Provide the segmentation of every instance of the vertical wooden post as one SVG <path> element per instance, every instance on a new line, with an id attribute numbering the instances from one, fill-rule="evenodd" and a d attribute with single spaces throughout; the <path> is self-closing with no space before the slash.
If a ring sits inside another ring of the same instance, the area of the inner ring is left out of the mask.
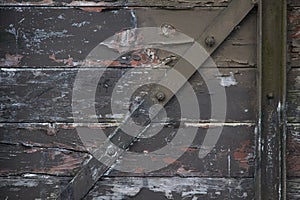
<path id="1" fill-rule="evenodd" d="M 260 92 L 260 106 L 258 148 L 258 158 L 256 176 L 257 195 L 256 199 L 268 199 L 272 200 L 279 199 L 285 199 L 285 181 L 286 174 L 285 159 L 286 138 L 285 127 L 285 107 L 286 85 L 286 0 L 261 0 L 259 4 L 259 52 L 260 74 L 259 78 Z"/>

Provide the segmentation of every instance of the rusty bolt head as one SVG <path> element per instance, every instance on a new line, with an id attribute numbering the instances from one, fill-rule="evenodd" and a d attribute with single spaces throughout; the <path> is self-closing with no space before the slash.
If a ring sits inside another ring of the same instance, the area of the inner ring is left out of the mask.
<path id="1" fill-rule="evenodd" d="M 205 44 L 209 47 L 211 47 L 215 45 L 215 41 L 216 42 L 214 37 L 212 36 L 208 36 L 205 40 Z"/>
<path id="2" fill-rule="evenodd" d="M 158 92 L 156 95 L 157 100 L 159 101 L 163 101 L 165 98 L 165 94 L 162 92 Z"/>
<path id="3" fill-rule="evenodd" d="M 270 99 L 274 99 L 274 94 L 271 92 L 267 94 L 267 98 Z"/>
<path id="4" fill-rule="evenodd" d="M 111 156 L 115 155 L 116 152 L 114 148 L 112 147 L 108 147 L 106 152 L 107 152 L 108 155 Z"/>

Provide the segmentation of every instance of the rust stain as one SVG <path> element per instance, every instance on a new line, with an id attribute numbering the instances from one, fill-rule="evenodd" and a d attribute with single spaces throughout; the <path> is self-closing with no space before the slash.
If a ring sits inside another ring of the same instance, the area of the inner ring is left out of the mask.
<path id="1" fill-rule="evenodd" d="M 184 152 L 191 152 L 198 151 L 198 149 L 196 148 L 189 147 L 185 148 L 182 148 L 180 149 Z"/>
<path id="2" fill-rule="evenodd" d="M 289 175 L 294 176 L 300 176 L 300 160 L 299 158 L 300 156 L 293 156 L 289 155 L 287 158 L 287 166 Z"/>
<path id="3" fill-rule="evenodd" d="M 80 9 L 87 12 L 101 12 L 106 8 L 104 7 L 81 7 Z"/>
<path id="4" fill-rule="evenodd" d="M 39 149 L 35 148 L 30 148 L 32 149 L 27 149 L 23 151 L 26 153 L 35 153 L 39 151 Z"/>
<path id="5" fill-rule="evenodd" d="M 127 56 L 123 56 L 121 60 L 93 60 L 77 61 L 75 62 L 72 57 L 60 59 L 56 58 L 55 54 L 49 55 L 49 59 L 57 63 L 61 63 L 67 66 L 75 67 L 76 66 L 93 66 L 114 67 L 156 67 L 162 65 L 160 64 L 164 65 L 164 61 L 160 60 L 156 55 L 155 57 L 156 51 L 157 50 L 149 50 L 148 48 L 148 51 L 142 50 L 138 50 L 133 52 L 129 55 Z"/>
<path id="6" fill-rule="evenodd" d="M 69 66 L 74 66 L 73 60 L 74 59 L 70 57 L 67 59 L 57 59 L 55 55 L 53 54 L 49 56 L 50 59 L 57 63 L 61 63 L 65 64 Z"/>
<path id="7" fill-rule="evenodd" d="M 144 171 L 144 169 L 139 167 L 135 169 L 135 173 L 143 173 Z"/>
<path id="8" fill-rule="evenodd" d="M 169 157 L 164 158 L 162 159 L 165 163 L 170 164 L 174 163 L 175 161 L 176 163 L 176 159 Z"/>
<path id="9" fill-rule="evenodd" d="M 250 140 L 247 140 L 242 144 L 240 148 L 237 148 L 233 154 L 235 160 L 239 162 L 240 167 L 245 169 L 248 170 L 249 168 L 249 153 L 252 151 L 250 147 Z"/>
<path id="10" fill-rule="evenodd" d="M 23 57 L 23 56 L 18 54 L 14 55 L 12 55 L 8 53 L 5 56 L 5 58 L 2 58 L 0 62 L 0 66 L 7 67 L 15 67 L 19 66 L 20 62 Z"/>

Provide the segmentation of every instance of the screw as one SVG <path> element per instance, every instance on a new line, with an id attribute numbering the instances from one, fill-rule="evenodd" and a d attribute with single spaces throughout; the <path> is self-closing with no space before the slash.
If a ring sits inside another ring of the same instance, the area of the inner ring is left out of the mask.
<path id="1" fill-rule="evenodd" d="M 111 156 L 115 155 L 116 151 L 115 151 L 114 147 L 108 147 L 106 152 L 107 152 L 108 155 Z"/>
<path id="2" fill-rule="evenodd" d="M 212 36 L 208 36 L 205 40 L 206 45 L 209 47 L 211 47 L 215 45 L 215 41 L 216 42 L 214 37 Z"/>
<path id="3" fill-rule="evenodd" d="M 157 100 L 159 101 L 163 101 L 165 98 L 165 94 L 162 92 L 158 92 L 156 95 Z"/>
<path id="4" fill-rule="evenodd" d="M 274 99 L 274 94 L 271 92 L 267 94 L 267 98 L 270 99 Z"/>

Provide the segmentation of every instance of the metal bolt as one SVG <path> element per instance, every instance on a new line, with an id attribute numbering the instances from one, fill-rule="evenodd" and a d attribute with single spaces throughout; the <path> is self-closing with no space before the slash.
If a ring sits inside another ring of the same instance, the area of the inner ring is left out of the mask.
<path id="1" fill-rule="evenodd" d="M 108 155 L 111 156 L 115 155 L 116 151 L 115 151 L 114 147 L 108 147 L 106 152 L 107 152 Z"/>
<path id="2" fill-rule="evenodd" d="M 205 44 L 209 47 L 211 47 L 215 45 L 215 41 L 216 42 L 214 37 L 212 36 L 208 36 L 205 40 Z"/>
<path id="3" fill-rule="evenodd" d="M 270 99 L 274 99 L 274 94 L 271 92 L 267 94 L 267 98 Z"/>
<path id="4" fill-rule="evenodd" d="M 157 100 L 159 101 L 163 101 L 165 98 L 165 94 L 162 92 L 158 92 L 156 95 Z"/>

